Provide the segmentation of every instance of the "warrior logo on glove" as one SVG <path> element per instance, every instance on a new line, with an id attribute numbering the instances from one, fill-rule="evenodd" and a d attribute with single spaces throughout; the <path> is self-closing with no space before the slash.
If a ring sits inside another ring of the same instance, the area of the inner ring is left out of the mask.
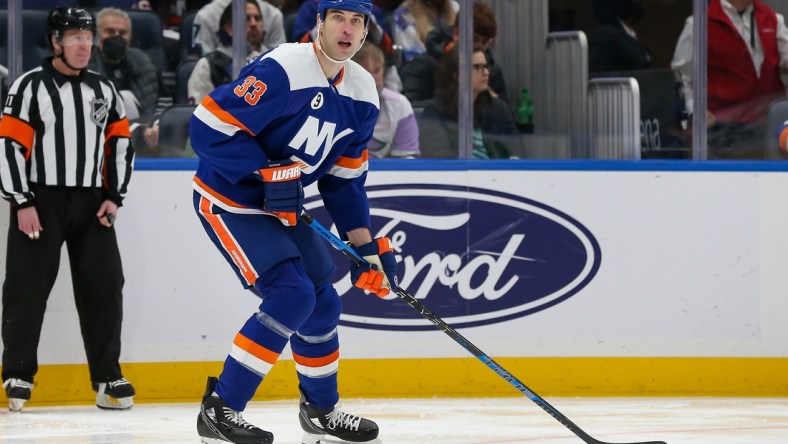
<path id="1" fill-rule="evenodd" d="M 277 162 L 269 162 L 267 166 L 259 170 L 258 174 L 263 182 L 265 194 L 264 210 L 269 212 L 278 218 L 286 226 L 295 226 L 302 211 L 304 198 L 302 185 L 300 180 L 301 174 L 300 166 L 289 159 Z"/>

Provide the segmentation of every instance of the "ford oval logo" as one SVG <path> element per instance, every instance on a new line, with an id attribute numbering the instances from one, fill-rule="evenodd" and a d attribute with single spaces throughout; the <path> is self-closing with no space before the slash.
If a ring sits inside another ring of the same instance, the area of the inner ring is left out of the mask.
<path id="1" fill-rule="evenodd" d="M 397 257 L 400 285 L 434 313 L 455 328 L 485 325 L 521 317 L 546 309 L 576 294 L 592 280 L 600 266 L 601 254 L 599 244 L 588 229 L 568 215 L 546 205 L 526 198 L 491 190 L 454 186 L 417 184 L 413 185 L 388 185 L 367 187 L 375 236 L 390 236 Z M 340 265 L 334 283 L 345 305 L 339 324 L 352 327 L 391 330 L 428 330 L 436 328 L 393 294 L 385 299 L 367 295 L 351 285 L 347 267 Z M 317 197 L 305 206 L 318 220 L 331 221 Z M 335 250 L 337 264 L 343 264 L 349 261 Z"/>

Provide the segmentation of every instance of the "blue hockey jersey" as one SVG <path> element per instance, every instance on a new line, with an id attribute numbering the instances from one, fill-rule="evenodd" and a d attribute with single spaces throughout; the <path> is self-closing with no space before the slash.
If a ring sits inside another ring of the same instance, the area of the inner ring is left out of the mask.
<path id="1" fill-rule="evenodd" d="M 364 187 L 368 166 L 367 143 L 372 135 L 379 112 L 379 100 L 374 80 L 366 70 L 353 61 L 347 61 L 335 79 L 326 79 L 318 60 L 314 43 L 281 44 L 245 67 L 236 80 L 217 88 L 198 105 L 190 121 L 190 137 L 193 148 L 199 158 L 198 167 L 192 185 L 196 191 L 216 205 L 228 211 L 238 213 L 261 213 L 264 201 L 263 186 L 255 172 L 264 167 L 268 161 L 292 160 L 301 166 L 303 187 L 316 182 L 325 205 L 341 234 L 356 228 L 369 227 L 369 207 Z"/>

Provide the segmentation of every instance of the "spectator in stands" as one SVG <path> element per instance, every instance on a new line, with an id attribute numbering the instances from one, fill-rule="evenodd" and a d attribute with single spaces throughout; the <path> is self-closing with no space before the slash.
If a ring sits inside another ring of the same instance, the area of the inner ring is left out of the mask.
<path id="1" fill-rule="evenodd" d="M 435 93 L 434 76 L 444 55 L 458 44 L 459 38 L 459 12 L 452 28 L 442 24 L 437 26 L 430 33 L 427 39 L 427 52 L 414 58 L 400 69 L 400 75 L 403 86 L 402 93 L 412 102 L 424 101 L 433 98 Z M 491 69 L 489 83 L 489 90 L 492 95 L 499 97 L 506 97 L 506 86 L 500 65 L 496 64 L 491 53 L 491 48 L 496 41 L 498 35 L 497 22 L 494 14 L 489 5 L 474 2 L 473 9 L 474 45 L 479 47 L 484 51 Z"/>
<path id="2" fill-rule="evenodd" d="M 406 0 L 393 12 L 394 25 L 392 30 L 394 43 L 402 50 L 402 62 L 407 62 L 426 51 L 427 36 L 432 29 L 440 24 L 449 25 L 455 23 L 457 13 L 460 5 L 454 0 Z"/>
<path id="3" fill-rule="evenodd" d="M 490 67 L 481 46 L 474 46 L 472 57 L 472 70 L 471 77 L 473 101 L 473 138 L 472 155 L 473 159 L 508 158 L 510 154 L 507 144 L 516 140 L 518 131 L 512 114 L 507 104 L 502 100 L 492 95 L 489 90 Z M 454 47 L 442 60 L 436 76 L 436 98 L 429 101 L 419 122 L 420 128 L 420 146 L 422 157 L 429 158 L 457 158 L 459 153 L 458 144 L 458 104 L 459 100 L 458 73 L 458 48 Z"/>
<path id="4" fill-rule="evenodd" d="M 220 17 L 227 6 L 231 4 L 233 0 L 213 0 L 199 10 L 194 19 L 193 27 L 196 31 L 193 44 L 201 46 L 202 54 L 206 55 L 221 46 L 217 33 L 220 29 L 219 22 Z M 264 0 L 257 0 L 266 30 L 263 43 L 267 48 L 274 48 L 286 41 L 282 12 L 276 7 Z"/>
<path id="5" fill-rule="evenodd" d="M 420 156 L 419 145 L 419 131 L 412 107 L 410 103 L 405 96 L 384 86 L 386 63 L 384 55 L 380 48 L 370 42 L 365 42 L 359 51 L 354 55 L 353 60 L 358 63 L 373 76 L 378 90 L 380 105 L 380 113 L 373 132 L 372 138 L 367 145 L 369 155 L 379 158 L 412 158 Z"/>
<path id="6" fill-rule="evenodd" d="M 153 117 L 162 88 L 158 69 L 146 53 L 139 49 L 130 47 L 132 32 L 131 20 L 126 12 L 118 8 L 111 7 L 100 10 L 97 15 L 98 45 L 100 51 L 94 52 L 91 61 L 90 68 L 109 78 L 124 97 L 129 98 L 121 91 L 130 91 L 133 96 L 131 100 L 126 100 L 127 110 L 130 116 L 137 118 L 129 120 L 147 121 Z M 135 109 L 129 109 L 129 104 L 133 104 Z"/>
<path id="7" fill-rule="evenodd" d="M 218 35 L 221 45 L 218 49 L 201 58 L 196 64 L 188 81 L 188 94 L 190 103 L 198 105 L 215 87 L 233 81 L 232 70 L 233 61 L 232 56 L 233 49 L 232 44 L 232 4 L 226 7 L 220 18 Z M 246 58 L 247 64 L 269 49 L 262 44 L 265 32 L 260 9 L 256 0 L 246 0 L 246 39 L 248 50 Z"/>
<path id="8" fill-rule="evenodd" d="M 764 159 L 764 149 L 765 123 L 769 104 L 774 99 L 785 96 L 786 90 L 779 71 L 788 69 L 788 33 L 783 16 L 778 14 L 758 0 L 710 0 L 708 8 L 708 72 L 707 76 L 708 158 L 739 158 Z M 689 17 L 677 43 L 671 66 L 680 71 L 684 82 L 688 111 L 693 111 L 692 92 L 693 54 L 692 47 L 693 17 Z"/>
<path id="9" fill-rule="evenodd" d="M 155 155 L 155 145 L 150 143 L 155 117 L 161 110 L 172 103 L 172 98 L 166 94 L 158 68 L 144 51 L 129 46 L 133 35 L 131 21 L 126 11 L 109 6 L 99 11 L 97 15 L 98 47 L 100 51 L 96 51 L 92 54 L 89 69 L 96 71 L 110 79 L 123 98 L 130 124 L 132 139 L 137 155 L 143 157 Z"/>
<path id="10" fill-rule="evenodd" d="M 642 19 L 644 14 L 642 0 L 593 0 L 592 4 L 594 16 L 597 22 L 597 27 L 589 36 L 589 67 L 591 73 L 597 73 L 615 71 L 626 71 L 648 69 L 651 65 L 651 54 L 648 48 L 638 40 L 634 25 Z"/>

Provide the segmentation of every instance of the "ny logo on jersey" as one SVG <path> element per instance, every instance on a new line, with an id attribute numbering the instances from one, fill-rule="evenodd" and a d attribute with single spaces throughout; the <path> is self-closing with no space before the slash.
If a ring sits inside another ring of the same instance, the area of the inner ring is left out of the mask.
<path id="1" fill-rule="evenodd" d="M 288 145 L 293 149 L 300 150 L 306 142 L 305 154 L 313 156 L 318 152 L 321 147 L 325 145 L 326 148 L 322 156 L 325 157 L 337 141 L 355 131 L 348 127 L 335 136 L 336 123 L 330 122 L 325 122 L 320 128 L 320 121 L 313 116 L 309 116 L 298 132 Z"/>

